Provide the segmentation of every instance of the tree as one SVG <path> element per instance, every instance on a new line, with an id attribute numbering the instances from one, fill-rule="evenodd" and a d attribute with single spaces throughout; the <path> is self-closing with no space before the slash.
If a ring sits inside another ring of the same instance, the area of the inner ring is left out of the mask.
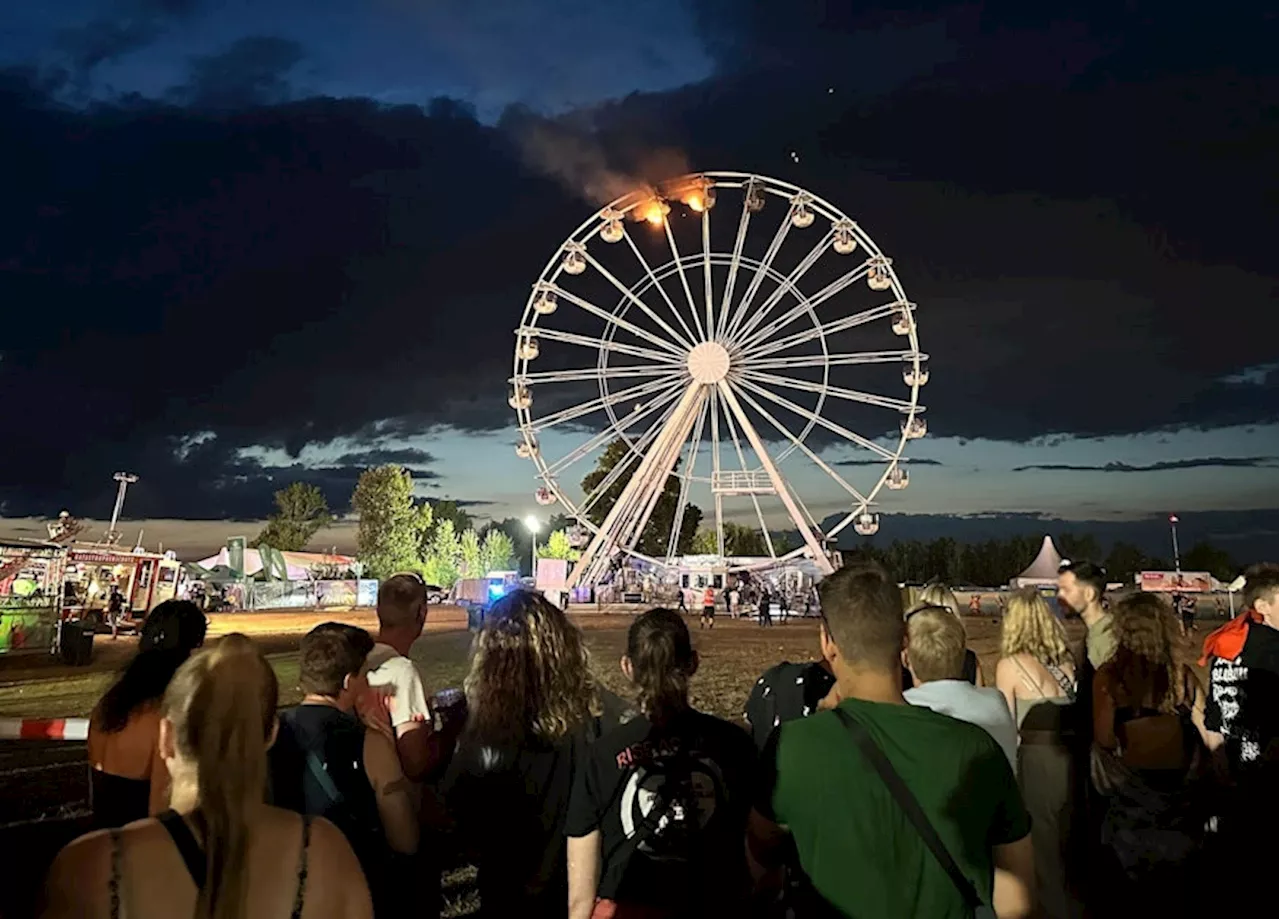
<path id="1" fill-rule="evenodd" d="M 400 571 L 416 568 L 420 562 L 419 543 L 422 513 L 414 503 L 412 476 L 408 470 L 398 465 L 386 465 L 366 470 L 360 477 L 351 499 L 352 506 L 359 518 L 357 533 L 358 552 L 368 576 L 382 578 Z"/>
<path id="2" fill-rule="evenodd" d="M 1183 570 L 1198 571 L 1206 571 L 1219 580 L 1226 582 L 1233 579 L 1240 570 L 1230 554 L 1205 541 L 1199 541 L 1181 559 Z"/>
<path id="3" fill-rule="evenodd" d="M 691 549 L 691 554 L 698 555 L 714 555 L 718 553 L 718 548 L 717 535 L 713 530 L 699 529 L 696 533 L 694 537 Z"/>
<path id="4" fill-rule="evenodd" d="M 1138 546 L 1118 540 L 1112 547 L 1104 562 L 1108 575 L 1108 580 L 1132 584 L 1135 575 L 1146 567 L 1147 559 L 1145 554 Z"/>
<path id="5" fill-rule="evenodd" d="M 425 503 L 430 506 L 435 521 L 450 520 L 453 524 L 455 533 L 462 533 L 473 528 L 473 518 L 453 500 L 436 500 L 428 499 Z"/>
<path id="6" fill-rule="evenodd" d="M 769 555 L 769 550 L 762 531 L 758 528 L 726 521 L 723 525 L 725 549 L 725 555 L 733 557 L 765 557 Z"/>
<path id="7" fill-rule="evenodd" d="M 277 510 L 269 517 L 265 526 L 249 545 L 253 547 L 267 546 L 284 551 L 298 551 L 304 548 L 318 531 L 331 524 L 333 517 L 323 494 L 318 487 L 307 483 L 295 482 L 273 494 Z"/>
<path id="8" fill-rule="evenodd" d="M 421 559 L 421 570 L 424 578 L 430 583 L 449 589 L 458 580 L 463 551 L 462 543 L 454 528 L 452 520 L 446 519 L 437 522 L 432 535 L 429 553 Z"/>
<path id="9" fill-rule="evenodd" d="M 566 530 L 561 529 L 550 532 L 545 543 L 538 547 L 537 554 L 539 558 L 558 559 L 576 561 L 582 556 L 580 551 L 572 547 Z"/>
<path id="10" fill-rule="evenodd" d="M 640 552 L 653 556 L 662 556 L 666 554 L 679 503 L 680 484 L 675 475 L 668 477 L 661 494 L 636 546 Z M 595 468 L 584 477 L 581 483 L 584 493 L 590 494 L 627 455 L 631 447 L 620 437 L 609 444 L 600 457 Z M 630 479 L 623 474 L 605 490 L 586 515 L 598 526 L 602 524 Z M 702 518 L 702 510 L 695 505 L 687 504 L 677 538 L 677 554 L 691 554 L 695 535 Z"/>
<path id="11" fill-rule="evenodd" d="M 467 529 L 460 536 L 461 576 L 472 578 L 483 576 L 483 553 L 479 536 L 474 529 Z"/>
<path id="12" fill-rule="evenodd" d="M 415 505 L 414 509 L 413 524 L 417 548 L 416 552 L 419 559 L 424 559 L 431 553 L 431 541 L 434 530 L 435 519 L 433 509 L 429 502 L 424 501 Z"/>
<path id="13" fill-rule="evenodd" d="M 514 561 L 514 548 L 511 538 L 503 530 L 492 526 L 485 534 L 481 547 L 481 559 L 483 572 L 480 576 L 490 571 L 510 570 Z"/>

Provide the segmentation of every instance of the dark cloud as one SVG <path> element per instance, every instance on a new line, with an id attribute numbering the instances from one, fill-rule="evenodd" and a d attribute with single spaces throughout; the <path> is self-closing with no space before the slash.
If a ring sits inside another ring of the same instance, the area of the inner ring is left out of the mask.
<path id="1" fill-rule="evenodd" d="M 1203 468 L 1274 468 L 1277 464 L 1276 456 L 1270 457 L 1213 457 L 1159 462 L 1143 465 L 1135 465 L 1119 462 L 1111 462 L 1100 465 L 1046 464 L 1027 465 L 1015 467 L 1012 471 L 1021 472 L 1033 470 L 1054 471 L 1092 471 L 1108 473 L 1136 473 Z"/>
<path id="2" fill-rule="evenodd" d="M 294 93 L 288 76 L 306 56 L 301 44 L 293 40 L 270 36 L 252 36 L 239 39 L 219 54 L 195 57 L 192 61 L 188 81 L 170 91 L 170 98 L 177 103 L 205 109 L 236 109 L 281 103 Z"/>
<path id="3" fill-rule="evenodd" d="M 84 91 L 97 68 L 150 45 L 163 35 L 174 20 L 187 17 L 202 5 L 202 0 L 115 0 L 108 14 L 60 31 L 57 44 L 65 57 L 68 76 L 79 91 Z"/>
<path id="4" fill-rule="evenodd" d="M 408 466 L 418 466 L 429 465 L 435 462 L 435 458 L 425 450 L 410 448 L 395 449 L 379 448 L 343 454 L 334 461 L 334 465 L 367 467 L 388 464 L 398 464 Z"/>
<path id="5" fill-rule="evenodd" d="M 343 435 L 372 450 L 440 424 L 489 431 L 512 425 L 506 398 L 514 328 L 532 283 L 559 241 L 589 212 L 552 161 L 530 166 L 517 112 L 497 127 L 479 124 L 463 104 L 392 108 L 359 98 L 286 101 L 301 48 L 258 37 L 197 63 L 176 104 L 133 99 L 74 111 L 57 105 L 22 72 L 0 78 L 0 114 L 9 132 L 0 241 L 0 302 L 12 305 L 0 330 L 0 393 L 36 416 L 55 406 L 57 424 L 26 423 L 22 449 L 0 450 L 0 498 L 13 513 L 109 513 L 111 472 L 124 467 L 144 475 L 137 498 L 159 516 L 262 512 L 280 474 L 239 460 L 242 447 L 280 448 L 291 454 Z M 721 75 L 705 84 L 598 105 L 586 121 L 590 150 L 580 162 L 633 176 L 652 150 L 681 150 L 693 166 L 776 173 L 846 207 L 893 258 L 918 312 L 933 379 L 924 391 L 931 433 L 995 441 L 1275 422 L 1275 358 L 1275 80 L 1271 8 L 1241 9 L 1216 21 L 1167 4 L 1083 5 L 1080 17 L 1007 2 L 978 8 L 916 2 L 900 15 L 863 9 L 832 21 L 837 4 L 747 2 L 741 16 L 722 15 Z M 180 464 L 169 438 L 209 430 L 217 438 Z M 337 502 L 358 464 L 340 462 L 318 475 Z M 867 77 L 881 56 L 901 61 L 891 80 Z M 858 414 L 829 400 L 827 412 L 858 430 Z M 852 44 L 877 50 L 866 59 L 844 53 Z"/>
<path id="6" fill-rule="evenodd" d="M 840 460 L 831 464 L 835 466 L 857 467 L 864 466 L 883 466 L 885 461 L 878 459 L 854 459 L 852 460 Z M 941 466 L 946 465 L 938 460 L 928 459 L 921 459 L 903 458 L 900 463 L 905 466 Z"/>

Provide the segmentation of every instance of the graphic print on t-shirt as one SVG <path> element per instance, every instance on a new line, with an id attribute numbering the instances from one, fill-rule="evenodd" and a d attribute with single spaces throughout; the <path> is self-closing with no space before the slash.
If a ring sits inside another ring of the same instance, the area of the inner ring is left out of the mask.
<path id="1" fill-rule="evenodd" d="M 630 762 L 634 763 L 619 800 L 621 826 L 627 839 L 637 841 L 636 850 L 658 861 L 689 861 L 694 857 L 700 835 L 725 799 L 724 779 L 718 766 L 708 758 L 681 751 L 679 740 L 672 738 L 653 746 L 642 744 L 631 747 L 618 757 L 619 765 Z M 637 746 L 646 748 L 638 757 Z"/>

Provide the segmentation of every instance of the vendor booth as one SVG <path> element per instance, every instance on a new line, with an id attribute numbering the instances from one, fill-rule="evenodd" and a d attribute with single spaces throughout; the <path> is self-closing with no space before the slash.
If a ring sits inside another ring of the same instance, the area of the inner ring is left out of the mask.
<path id="1" fill-rule="evenodd" d="M 48 652 L 54 644 L 61 601 L 67 548 L 52 542 L 13 540 L 0 542 L 0 654 L 30 650 Z"/>

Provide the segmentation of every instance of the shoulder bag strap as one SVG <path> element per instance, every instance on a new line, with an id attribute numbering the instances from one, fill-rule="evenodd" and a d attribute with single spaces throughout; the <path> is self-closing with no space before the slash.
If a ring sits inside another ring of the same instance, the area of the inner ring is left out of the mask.
<path id="1" fill-rule="evenodd" d="M 318 755 L 312 750 L 307 750 L 305 754 L 308 770 L 312 777 L 320 787 L 322 791 L 329 800 L 329 804 L 333 806 L 341 805 L 345 800 Z"/>
<path id="2" fill-rule="evenodd" d="M 984 905 L 973 885 L 954 860 L 913 794 L 862 724 L 841 708 L 837 707 L 833 710 L 869 763 L 875 770 L 895 800 L 959 891 L 968 907 L 975 910 Z"/>

